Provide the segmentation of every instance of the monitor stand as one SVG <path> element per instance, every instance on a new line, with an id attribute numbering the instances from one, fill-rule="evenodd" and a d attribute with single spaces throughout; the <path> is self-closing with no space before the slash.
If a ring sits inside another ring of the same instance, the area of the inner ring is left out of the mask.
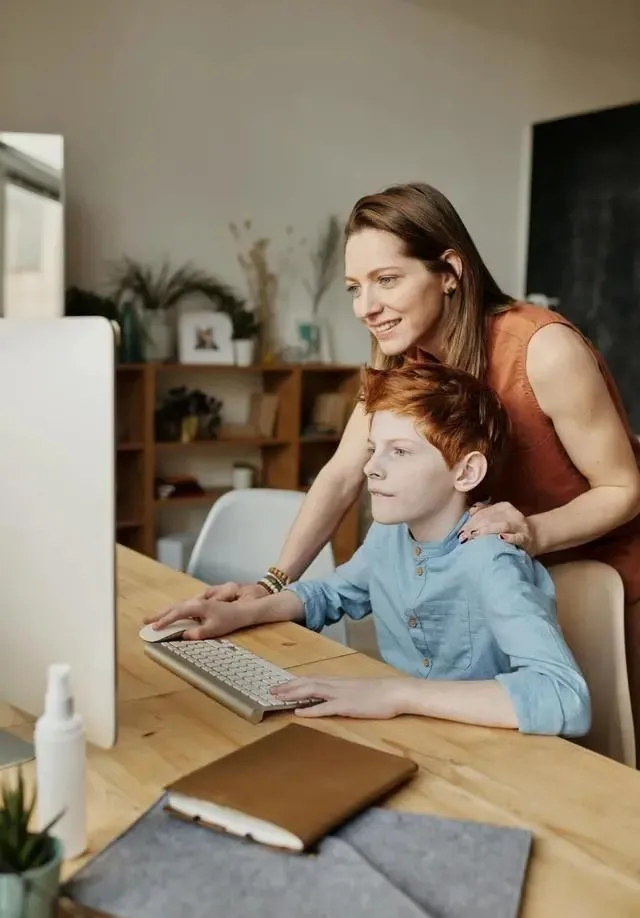
<path id="1" fill-rule="evenodd" d="M 0 769 L 18 765 L 29 761 L 34 758 L 34 749 L 33 745 L 17 737 L 11 733 L 5 730 L 0 730 Z"/>

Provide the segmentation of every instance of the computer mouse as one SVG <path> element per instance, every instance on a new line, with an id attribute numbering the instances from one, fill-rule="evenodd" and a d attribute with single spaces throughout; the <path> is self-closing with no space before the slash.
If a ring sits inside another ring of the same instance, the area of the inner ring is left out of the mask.
<path id="1" fill-rule="evenodd" d="M 152 624 L 145 625 L 139 632 L 139 637 L 143 640 L 149 643 L 179 639 L 185 630 L 197 627 L 197 622 L 192 619 L 185 619 L 177 621 L 163 629 L 154 629 Z"/>

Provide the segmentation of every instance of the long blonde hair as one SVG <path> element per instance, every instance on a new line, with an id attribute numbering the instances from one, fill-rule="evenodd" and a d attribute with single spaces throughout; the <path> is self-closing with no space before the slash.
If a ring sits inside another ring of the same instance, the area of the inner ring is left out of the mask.
<path id="1" fill-rule="evenodd" d="M 391 233 L 403 242 L 406 256 L 420 260 L 433 273 L 456 276 L 456 292 L 447 302 L 442 337 L 444 343 L 446 363 L 482 379 L 486 371 L 486 316 L 511 308 L 515 300 L 501 290 L 484 263 L 464 224 L 452 204 L 441 192 L 426 184 L 411 183 L 391 186 L 382 192 L 362 197 L 355 205 L 346 223 L 345 239 L 365 228 L 373 228 Z M 374 368 L 389 368 L 404 363 L 404 356 L 388 357 L 382 353 L 376 340 L 372 337 L 371 363 Z M 461 278 L 457 277 L 453 268 L 442 256 L 450 249 L 457 254 L 462 264 Z"/>

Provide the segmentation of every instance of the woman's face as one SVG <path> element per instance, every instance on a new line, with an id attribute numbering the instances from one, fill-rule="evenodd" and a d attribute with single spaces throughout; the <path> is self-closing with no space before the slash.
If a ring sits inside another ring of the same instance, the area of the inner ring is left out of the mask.
<path id="1" fill-rule="evenodd" d="M 345 252 L 345 268 L 347 290 L 352 294 L 354 314 L 376 338 L 383 353 L 390 356 L 402 354 L 414 346 L 419 346 L 437 355 L 438 347 L 438 329 L 443 312 L 447 277 L 431 273 L 419 260 L 404 255 L 402 243 L 397 237 L 384 231 L 366 228 L 357 232 L 347 240 Z"/>

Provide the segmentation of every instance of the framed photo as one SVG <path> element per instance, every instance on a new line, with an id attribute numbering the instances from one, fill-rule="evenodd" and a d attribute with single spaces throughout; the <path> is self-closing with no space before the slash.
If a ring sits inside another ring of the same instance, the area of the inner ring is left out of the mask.
<path id="1" fill-rule="evenodd" d="M 180 363 L 191 364 L 234 364 L 234 352 L 232 340 L 233 325 L 230 317 L 224 313 L 211 311 L 198 311 L 200 312 L 183 313 L 178 320 L 178 359 Z"/>
<path id="2" fill-rule="evenodd" d="M 296 343 L 295 350 L 301 362 L 320 363 L 332 363 L 332 352 L 328 324 L 322 320 L 307 318 L 294 318 Z"/>

